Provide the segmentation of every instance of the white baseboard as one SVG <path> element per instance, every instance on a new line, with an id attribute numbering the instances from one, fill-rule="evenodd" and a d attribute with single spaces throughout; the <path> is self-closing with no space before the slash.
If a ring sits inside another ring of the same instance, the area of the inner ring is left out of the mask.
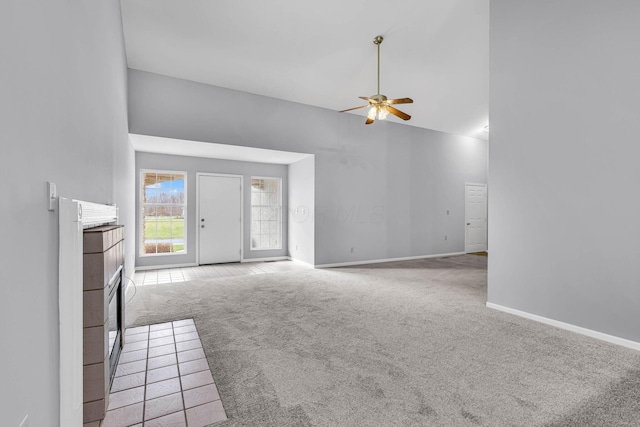
<path id="1" fill-rule="evenodd" d="M 255 258 L 246 258 L 241 260 L 241 263 L 256 262 L 278 261 L 285 260 L 290 260 L 291 258 L 287 256 L 278 256 L 276 257 Z"/>
<path id="2" fill-rule="evenodd" d="M 314 265 L 301 260 L 290 257 L 290 260 L 297 263 L 305 266 L 312 269 L 316 267 Z"/>
<path id="3" fill-rule="evenodd" d="M 581 327 L 571 324 L 544 317 L 515 309 L 488 302 L 485 304 L 489 308 L 497 310 L 531 320 L 590 337 L 625 347 L 640 351 L 640 343 L 600 332 Z"/>
<path id="4" fill-rule="evenodd" d="M 151 266 L 137 266 L 135 267 L 135 271 L 157 270 L 160 269 L 178 268 L 189 267 L 196 267 L 199 265 L 196 263 L 185 263 L 183 264 L 166 264 Z"/>
<path id="5" fill-rule="evenodd" d="M 196 263 L 186 263 L 182 264 L 166 264 L 151 266 L 137 266 L 134 271 L 140 271 L 153 270 L 174 268 L 193 267 L 197 267 L 200 265 Z M 279 256 L 277 257 L 253 258 L 246 258 L 241 260 L 240 263 L 255 262 L 275 261 L 286 260 L 291 260 L 291 258 L 287 256 Z"/>
<path id="6" fill-rule="evenodd" d="M 367 260 L 351 262 L 336 263 L 317 265 L 316 264 L 315 268 L 326 268 L 337 267 L 350 266 L 371 264 L 380 263 L 399 261 L 415 260 L 419 259 L 434 258 L 446 257 L 451 256 L 464 255 L 466 252 L 455 252 L 453 253 L 439 254 L 416 256 L 396 258 L 381 259 L 373 260 Z"/>

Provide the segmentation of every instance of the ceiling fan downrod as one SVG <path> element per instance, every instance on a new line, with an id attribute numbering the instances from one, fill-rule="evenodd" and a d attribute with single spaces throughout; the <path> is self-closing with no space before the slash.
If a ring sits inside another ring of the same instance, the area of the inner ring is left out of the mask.
<path id="1" fill-rule="evenodd" d="M 373 42 L 376 46 L 377 44 L 378 62 L 378 67 L 377 72 L 378 70 L 377 89 L 377 94 L 380 95 L 380 46 L 384 39 L 382 36 L 379 35 L 374 38 Z"/>

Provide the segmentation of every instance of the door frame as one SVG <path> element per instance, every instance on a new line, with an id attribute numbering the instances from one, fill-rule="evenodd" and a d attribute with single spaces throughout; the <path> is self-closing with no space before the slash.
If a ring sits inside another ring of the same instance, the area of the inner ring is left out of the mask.
<path id="1" fill-rule="evenodd" d="M 488 185 L 485 183 L 465 182 L 464 189 L 465 187 L 464 196 L 464 206 L 465 210 L 464 221 L 464 253 L 471 253 L 467 251 L 467 218 L 466 189 L 467 185 L 482 186 L 485 188 L 485 214 L 486 230 L 485 228 L 486 234 L 486 240 L 487 252 L 488 250 Z"/>
<path id="2" fill-rule="evenodd" d="M 200 216 L 200 176 L 206 176 L 234 178 L 240 178 L 240 213 L 241 217 L 240 238 L 240 263 L 244 258 L 244 227 L 245 223 L 244 218 L 244 176 L 235 174 L 212 173 L 206 172 L 196 172 L 196 216 L 195 220 L 196 224 L 196 264 L 200 266 L 200 253 L 199 249 L 200 235 L 200 229 L 198 219 Z"/>

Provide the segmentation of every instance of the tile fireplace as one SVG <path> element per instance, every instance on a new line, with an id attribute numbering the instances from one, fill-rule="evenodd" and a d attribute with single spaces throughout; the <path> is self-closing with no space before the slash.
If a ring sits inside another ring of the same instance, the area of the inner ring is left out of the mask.
<path id="1" fill-rule="evenodd" d="M 109 403 L 108 398 L 116 367 L 124 342 L 124 291 L 123 278 L 124 246 L 122 225 L 107 225 L 85 229 L 83 233 L 83 339 L 83 422 L 87 425 L 92 425 L 104 418 Z"/>

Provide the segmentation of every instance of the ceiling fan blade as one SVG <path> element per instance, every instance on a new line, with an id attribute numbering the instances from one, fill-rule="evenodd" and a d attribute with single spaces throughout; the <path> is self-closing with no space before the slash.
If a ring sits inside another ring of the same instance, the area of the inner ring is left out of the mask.
<path id="1" fill-rule="evenodd" d="M 365 124 L 368 125 L 373 123 L 374 121 L 374 120 L 367 117 Z"/>
<path id="2" fill-rule="evenodd" d="M 363 96 L 359 97 L 359 98 L 367 101 L 371 103 L 376 103 L 376 101 L 368 97 L 361 97 Z"/>
<path id="3" fill-rule="evenodd" d="M 392 99 L 387 101 L 387 102 L 389 105 L 396 104 L 404 104 L 413 103 L 413 100 L 410 98 L 401 98 L 397 99 Z"/>
<path id="4" fill-rule="evenodd" d="M 388 112 L 404 120 L 408 120 L 412 117 L 411 116 L 401 111 L 394 108 L 395 107 L 388 106 L 387 108 Z"/>
<path id="5" fill-rule="evenodd" d="M 348 109 L 339 111 L 340 112 L 346 112 L 362 108 L 369 107 L 369 105 L 363 105 L 365 106 L 361 106 Z"/>

